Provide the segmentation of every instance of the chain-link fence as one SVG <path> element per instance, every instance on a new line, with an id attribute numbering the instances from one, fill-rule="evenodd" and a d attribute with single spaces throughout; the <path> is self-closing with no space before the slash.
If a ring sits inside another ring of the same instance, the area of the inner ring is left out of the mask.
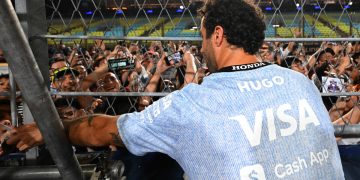
<path id="1" fill-rule="evenodd" d="M 52 1 L 47 1 L 48 35 L 80 36 L 81 35 L 90 36 L 113 37 L 117 38 L 124 37 L 199 37 L 198 31 L 200 24 L 200 20 L 197 16 L 196 10 L 200 7 L 201 1 L 192 1 L 152 0 L 148 1 L 140 0 L 131 1 L 97 0 L 86 1 L 76 0 L 67 1 L 56 0 Z M 266 37 L 294 37 L 296 36 L 317 38 L 322 37 L 359 37 L 359 25 L 360 17 L 357 12 L 358 8 L 358 1 L 351 1 L 295 0 L 288 1 L 282 0 L 256 0 L 256 4 L 263 9 L 267 26 Z"/>
<path id="2" fill-rule="evenodd" d="M 210 74 L 200 51 L 201 47 L 200 28 L 202 23 L 196 11 L 203 3 L 199 0 L 136 0 L 132 1 L 118 0 L 46 0 L 44 9 L 46 16 L 46 33 L 36 31 L 28 34 L 30 43 L 37 39 L 47 40 L 47 49 L 40 49 L 36 51 L 47 52 L 48 56 L 40 65 L 46 64 L 46 69 L 40 69 L 49 73 L 44 78 L 48 81 L 54 103 L 61 118 L 71 119 L 89 114 L 100 113 L 115 115 L 142 110 L 158 99 L 191 83 L 201 84 L 204 77 Z M 359 78 L 360 46 L 360 2 L 348 0 L 254 0 L 263 11 L 267 28 L 265 32 L 266 39 L 258 54 L 259 60 L 273 63 L 300 72 L 314 83 L 321 93 L 324 104 L 328 111 L 331 119 L 336 128 L 336 134 L 341 137 L 352 136 L 359 136 L 359 126 L 351 126 L 360 123 L 360 82 Z M 11 73 L 7 72 L 6 61 L 0 46 L 0 67 L 1 123 L 11 118 L 14 125 L 22 124 L 23 105 L 20 91 L 15 94 L 16 88 Z M 358 139 L 342 139 L 339 143 L 350 144 L 359 143 Z M 18 13 L 20 20 L 29 20 L 22 13 Z M 16 11 L 20 12 L 20 5 Z M 15 0 L 15 4 L 21 2 Z M 32 46 L 34 52 L 36 47 Z"/>
<path id="3" fill-rule="evenodd" d="M 200 53 L 201 41 L 199 32 L 201 24 L 196 10 L 202 5 L 202 1 L 194 0 L 136 0 L 132 1 L 104 0 L 46 0 L 46 12 L 47 34 L 38 34 L 34 37 L 47 39 L 49 60 L 50 86 L 53 98 L 62 118 L 70 118 L 85 113 L 104 113 L 112 115 L 140 111 L 157 99 L 190 83 L 201 83 L 203 78 L 209 74 L 205 61 Z M 348 0 L 335 1 L 331 0 L 255 0 L 256 4 L 264 11 L 267 28 L 265 32 L 266 40 L 258 54 L 259 59 L 298 71 L 313 81 L 322 94 L 324 103 L 334 124 L 357 124 L 360 120 L 359 91 L 360 87 L 359 76 L 360 46 L 359 41 L 360 19 L 360 2 Z M 6 78 L 1 77 L 6 84 Z"/>

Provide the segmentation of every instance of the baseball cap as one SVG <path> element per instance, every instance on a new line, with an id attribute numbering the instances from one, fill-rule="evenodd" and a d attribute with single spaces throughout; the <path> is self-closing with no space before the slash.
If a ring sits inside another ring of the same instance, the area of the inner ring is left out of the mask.
<path id="1" fill-rule="evenodd" d="M 54 70 L 53 75 L 51 78 L 51 81 L 54 82 L 54 80 L 63 76 L 67 74 L 75 74 L 73 75 L 78 76 L 80 74 L 79 71 L 75 70 L 75 69 L 67 67 L 62 67 L 62 68 Z"/>

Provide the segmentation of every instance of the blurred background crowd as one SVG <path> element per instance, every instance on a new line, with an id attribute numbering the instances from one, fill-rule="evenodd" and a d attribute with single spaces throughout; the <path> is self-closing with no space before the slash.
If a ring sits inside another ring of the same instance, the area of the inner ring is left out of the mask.
<path id="1" fill-rule="evenodd" d="M 86 48 L 76 43 L 71 47 L 61 43 L 49 47 L 49 60 L 50 88 L 55 103 L 60 109 L 71 108 L 66 112 L 60 113 L 60 117 L 78 116 L 77 113 L 103 113 L 111 115 L 120 114 L 142 110 L 159 97 L 144 96 L 116 96 L 116 92 L 170 92 L 181 89 L 189 83 L 196 83 L 201 84 L 203 78 L 210 74 L 206 66 L 206 60 L 202 58 L 199 46 L 185 41 L 174 42 L 170 41 L 164 42 L 157 41 L 141 43 L 120 41 L 114 44 L 107 45 L 103 40 L 96 40 L 93 46 Z M 258 54 L 259 61 L 269 62 L 301 73 L 312 81 L 322 93 L 353 92 L 358 92 L 360 88 L 359 76 L 360 48 L 360 42 L 323 42 L 317 46 L 296 42 L 264 42 Z M 359 101 L 358 96 L 333 96 L 323 96 L 323 101 L 334 123 L 348 123 L 357 124 L 359 120 Z M 110 96 L 92 96 L 62 97 L 55 92 L 111 92 Z M 10 90 L 9 76 L 6 72 L 0 74 L 0 92 L 6 92 Z M 6 96 L 1 96 L 4 104 L 8 103 Z M 0 51 L 0 59 L 5 62 L 2 51 Z"/>

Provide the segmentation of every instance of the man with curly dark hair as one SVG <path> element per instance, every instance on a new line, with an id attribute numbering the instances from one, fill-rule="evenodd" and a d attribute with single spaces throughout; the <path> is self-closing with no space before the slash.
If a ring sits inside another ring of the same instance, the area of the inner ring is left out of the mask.
<path id="1" fill-rule="evenodd" d="M 258 7 L 246 1 L 207 1 L 206 5 L 198 11 L 202 16 L 203 31 L 205 32 L 202 37 L 203 39 L 202 53 L 207 61 L 210 72 L 214 72 L 218 70 L 218 65 L 214 60 L 215 49 L 208 48 L 210 41 L 208 41 L 214 33 L 217 41 L 225 38 L 229 45 L 231 45 L 230 49 L 242 49 L 251 56 L 257 53 L 262 44 L 265 37 L 264 31 L 266 30 L 265 24 L 263 20 L 263 15 Z M 223 33 L 220 38 L 219 33 Z M 218 41 L 215 45 L 219 45 Z M 220 30 L 219 27 L 223 27 Z"/>
<path id="2" fill-rule="evenodd" d="M 243 0 L 208 0 L 200 11 L 202 18 L 201 34 L 203 38 L 202 51 L 212 74 L 204 79 L 201 85 L 191 84 L 160 99 L 140 112 L 125 114 L 118 116 L 97 115 L 77 120 L 73 123 L 65 124 L 71 143 L 89 146 L 124 145 L 131 152 L 136 155 L 143 155 L 150 152 L 159 152 L 167 154 L 178 162 L 190 179 L 330 179 L 344 179 L 339 155 L 334 135 L 334 130 L 327 112 L 321 100 L 320 94 L 311 82 L 302 74 L 268 63 L 259 62 L 255 54 L 263 43 L 265 27 L 262 12 L 249 1 Z M 22 142 L 22 149 L 27 148 L 28 143 Z M 9 138 L 8 142 L 17 143 Z"/>
<path id="3" fill-rule="evenodd" d="M 243 48 L 245 52 L 246 52 L 252 55 L 258 51 L 262 44 L 265 37 L 264 31 L 267 29 L 263 20 L 264 16 L 259 8 L 247 0 L 241 0 L 239 1 L 207 1 L 207 4 L 198 11 L 203 18 L 203 27 L 206 31 L 205 36 L 206 39 L 210 38 L 216 30 L 216 26 L 220 26 L 224 29 L 223 33 L 228 43 L 234 45 L 239 48 Z"/>

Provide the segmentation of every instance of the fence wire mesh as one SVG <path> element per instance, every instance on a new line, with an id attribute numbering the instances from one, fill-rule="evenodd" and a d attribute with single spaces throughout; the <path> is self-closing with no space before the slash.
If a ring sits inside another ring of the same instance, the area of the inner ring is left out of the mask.
<path id="1" fill-rule="evenodd" d="M 200 48 L 200 19 L 195 11 L 202 5 L 202 1 L 194 0 L 138 0 L 130 1 L 120 0 L 46 0 L 46 8 L 48 35 L 38 35 L 48 40 L 51 87 L 55 104 L 63 118 L 69 118 L 85 113 L 104 113 L 113 115 L 136 111 L 140 111 L 157 99 L 175 90 L 180 89 L 190 83 L 201 83 L 203 78 L 209 74 L 205 62 L 199 52 Z M 302 73 L 307 77 L 312 80 L 322 94 L 324 103 L 334 124 L 358 124 L 360 120 L 360 107 L 359 103 L 360 91 L 359 73 L 360 51 L 359 37 L 360 21 L 360 2 L 348 0 L 256 0 L 255 2 L 264 11 L 267 28 L 265 32 L 267 40 L 258 53 L 259 59 L 280 65 Z M 167 62 L 162 56 L 167 53 Z"/>
<path id="2" fill-rule="evenodd" d="M 69 1 L 59 0 L 47 1 L 48 29 L 49 35 L 71 35 L 76 36 L 85 35 L 89 36 L 118 37 L 199 37 L 199 32 L 200 21 L 196 11 L 201 4 L 201 1 L 175 0 L 136 0 L 132 1 L 100 0 L 92 0 L 88 1 L 74 0 Z M 357 12 L 359 2 L 348 0 L 335 1 L 329 0 L 256 0 L 255 3 L 263 9 L 267 26 L 266 37 L 280 37 L 284 38 L 295 37 L 331 38 L 342 37 L 359 37 L 360 20 L 360 16 Z"/>

